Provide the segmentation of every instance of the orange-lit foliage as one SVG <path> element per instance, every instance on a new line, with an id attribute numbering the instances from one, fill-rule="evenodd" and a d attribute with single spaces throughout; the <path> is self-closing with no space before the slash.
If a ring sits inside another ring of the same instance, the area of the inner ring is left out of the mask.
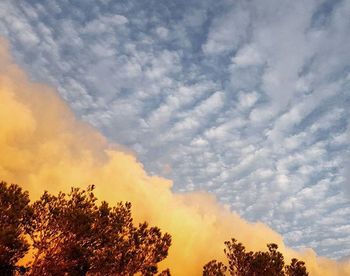
<path id="1" fill-rule="evenodd" d="M 25 255 L 28 250 L 29 246 L 24 237 L 24 227 L 26 220 L 26 216 L 29 200 L 28 193 L 23 191 L 18 185 L 8 185 L 4 182 L 0 182 L 0 275 L 6 276 L 7 275 L 11 275 L 16 271 L 22 271 L 24 267 L 17 267 L 16 264 Z"/>
<path id="2" fill-rule="evenodd" d="M 28 206 L 28 193 L 23 193 L 17 185 L 8 186 L 1 182 L 0 189 L 1 206 L 0 259 L 0 275 L 12 275 L 19 269 L 15 266 L 17 261 L 27 253 L 29 248 L 28 244 L 23 238 L 24 233 L 28 235 L 32 251 L 32 260 L 26 272 L 29 275 L 132 275 L 138 273 L 145 275 L 155 275 L 158 271 L 158 263 L 167 257 L 168 251 L 171 244 L 171 238 L 169 234 L 162 234 L 158 227 L 149 227 L 146 222 L 142 223 L 137 227 L 133 225 L 130 203 L 119 203 L 114 207 L 110 207 L 105 201 L 97 205 L 97 200 L 93 193 L 93 185 L 86 190 L 74 188 L 67 195 L 61 192 L 56 196 L 45 192 L 39 200 Z M 165 270 L 161 275 L 170 275 L 170 271 Z"/>
<path id="3" fill-rule="evenodd" d="M 203 276 L 224 276 L 228 270 L 229 275 L 240 276 L 307 276 L 308 274 L 304 262 L 298 260 L 293 258 L 290 265 L 285 265 L 283 254 L 278 251 L 278 246 L 272 243 L 267 245 L 269 251 L 261 252 L 263 251 L 253 252 L 251 251 L 247 252 L 244 246 L 234 239 L 225 242 L 226 247 L 224 251 L 228 261 L 228 267 L 221 262 L 214 260 L 207 263 L 203 268 Z"/>

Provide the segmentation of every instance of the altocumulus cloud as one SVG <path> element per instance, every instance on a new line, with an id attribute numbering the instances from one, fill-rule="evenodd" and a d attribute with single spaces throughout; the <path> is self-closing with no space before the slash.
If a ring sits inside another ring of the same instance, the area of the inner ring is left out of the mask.
<path id="1" fill-rule="evenodd" d="M 350 255 L 350 219 L 349 198 L 345 192 L 349 179 L 345 165 L 349 155 L 350 57 L 349 51 L 350 1 L 242 1 L 150 1 L 74 1 L 31 1 L 3 0 L 0 4 L 0 33 L 10 41 L 13 54 L 19 63 L 27 69 L 33 79 L 47 82 L 57 87 L 58 91 L 79 117 L 97 127 L 110 139 L 134 150 L 151 174 L 159 174 L 174 179 L 174 191 L 208 190 L 245 218 L 252 221 L 261 220 L 282 234 L 287 244 L 294 247 L 311 246 L 321 255 L 339 258 Z"/>

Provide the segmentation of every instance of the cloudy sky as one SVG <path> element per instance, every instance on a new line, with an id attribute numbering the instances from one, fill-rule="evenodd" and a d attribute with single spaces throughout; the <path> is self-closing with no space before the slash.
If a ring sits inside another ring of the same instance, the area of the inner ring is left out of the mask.
<path id="1" fill-rule="evenodd" d="M 32 79 L 53 85 L 78 116 L 99 129 L 111 140 L 134 152 L 150 174 L 162 175 L 174 181 L 173 191 L 178 192 L 204 190 L 215 194 L 220 201 L 250 221 L 263 221 L 284 236 L 286 243 L 295 248 L 312 247 L 321 255 L 339 259 L 350 255 L 350 183 L 349 179 L 350 131 L 350 0 L 329 0 L 286 1 L 276 0 L 257 1 L 195 0 L 134 1 L 92 0 L 0 0 L 0 34 L 10 42 L 12 52 L 17 62 L 26 68 Z"/>

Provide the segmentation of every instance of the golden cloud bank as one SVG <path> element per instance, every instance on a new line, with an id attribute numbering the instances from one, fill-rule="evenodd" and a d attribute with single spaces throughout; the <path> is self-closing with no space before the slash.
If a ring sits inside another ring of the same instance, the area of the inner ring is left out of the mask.
<path id="1" fill-rule="evenodd" d="M 119 201 L 130 201 L 133 205 L 133 214 L 136 221 L 147 221 L 172 235 L 173 244 L 170 249 L 168 258 L 162 262 L 161 267 L 169 267 L 174 275 L 201 275 L 203 264 L 214 258 L 223 260 L 223 242 L 233 237 L 239 240 L 250 250 L 265 250 L 267 243 L 275 242 L 288 260 L 293 257 L 304 260 L 311 275 L 350 275 L 350 262 L 338 262 L 317 256 L 313 250 L 309 249 L 302 252 L 298 252 L 286 247 L 280 235 L 262 223 L 249 223 L 217 203 L 214 197 L 206 193 L 199 193 L 176 194 L 171 191 L 171 181 L 160 177 L 149 176 L 133 155 L 110 143 L 93 128 L 77 119 L 69 108 L 53 89 L 45 85 L 31 82 L 21 68 L 11 60 L 6 42 L 0 40 L 0 180 L 20 184 L 36 198 L 46 190 L 52 192 L 67 191 L 73 186 L 86 188 L 90 184 L 96 184 L 96 194 L 99 199 L 104 199 L 113 204 Z"/>

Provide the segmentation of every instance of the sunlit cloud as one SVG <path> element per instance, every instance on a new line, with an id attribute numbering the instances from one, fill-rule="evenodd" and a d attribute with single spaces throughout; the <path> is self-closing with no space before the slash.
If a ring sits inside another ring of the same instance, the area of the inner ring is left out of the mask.
<path id="1" fill-rule="evenodd" d="M 281 234 L 286 243 L 294 248 L 313 247 L 319 255 L 339 259 L 350 255 L 350 222 L 348 165 L 350 147 L 349 132 L 350 81 L 349 68 L 349 1 L 317 1 L 297 2 L 269 0 L 263 3 L 258 1 L 186 1 L 160 2 L 149 4 L 142 1 L 131 1 L 121 4 L 116 1 L 84 1 L 77 6 L 60 1 L 17 1 L 5 0 L 0 2 L 0 33 L 8 39 L 15 60 L 28 72 L 30 79 L 47 83 L 56 88 L 66 103 L 66 110 L 99 130 L 108 140 L 133 153 L 142 164 L 149 175 L 160 175 L 174 181 L 171 190 L 175 192 L 207 191 L 245 219 L 252 222 L 262 221 Z M 97 157 L 87 150 L 83 161 L 93 168 L 95 162 L 106 162 L 105 148 L 111 145 L 105 141 Z M 41 123 L 22 114 L 24 138 Z M 69 134 L 60 149 L 44 142 L 57 155 L 70 145 Z M 61 164 L 71 168 L 75 163 Z"/>

